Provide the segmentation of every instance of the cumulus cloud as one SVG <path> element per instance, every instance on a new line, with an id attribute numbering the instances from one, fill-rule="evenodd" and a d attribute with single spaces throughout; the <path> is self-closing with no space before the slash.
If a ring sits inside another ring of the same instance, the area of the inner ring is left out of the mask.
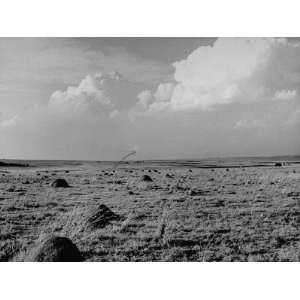
<path id="1" fill-rule="evenodd" d="M 266 125 L 264 121 L 260 120 L 252 120 L 242 119 L 237 121 L 234 127 L 236 129 L 257 129 L 262 128 Z"/>
<path id="2" fill-rule="evenodd" d="M 155 93 L 149 90 L 144 90 L 137 95 L 138 102 L 129 110 L 129 117 L 131 121 L 135 120 L 137 116 L 142 115 L 147 115 L 147 114 L 151 115 L 152 113 L 166 111 L 170 108 L 170 100 L 172 96 L 175 87 L 175 83 L 164 83 L 159 85 Z"/>
<path id="3" fill-rule="evenodd" d="M 117 72 L 110 72 L 105 74 L 101 73 L 98 73 L 94 75 L 88 75 L 80 81 L 77 86 L 68 86 L 64 91 L 58 90 L 53 92 L 48 101 L 46 107 L 42 105 L 35 105 L 26 110 L 21 113 L 16 114 L 12 116 L 0 119 L 0 126 L 3 128 L 11 128 L 23 123 L 27 120 L 28 122 L 28 117 L 39 120 L 41 115 L 45 119 L 50 118 L 54 120 L 64 120 L 69 122 L 73 120 L 77 121 L 79 118 L 90 121 L 103 118 L 116 118 L 120 115 L 120 111 L 117 108 L 118 99 L 122 95 L 122 90 L 126 89 L 123 77 Z M 119 84 L 122 88 L 120 90 Z"/>
<path id="4" fill-rule="evenodd" d="M 76 85 L 68 87 L 64 90 L 54 91 L 46 103 L 32 106 L 15 115 L 2 117 L 0 121 L 0 147 L 3 153 L 9 153 L 13 157 L 37 158 L 35 154 L 40 158 L 74 158 L 83 159 L 87 157 L 97 159 L 101 158 L 112 159 L 114 154 L 118 158 L 119 147 L 129 144 L 127 148 L 131 148 L 134 143 L 130 144 L 129 139 L 123 132 L 126 127 L 123 120 L 122 103 L 123 97 L 132 93 L 131 86 L 121 75 L 115 72 L 99 73 L 95 75 L 88 75 Z"/>
<path id="5" fill-rule="evenodd" d="M 131 151 L 135 145 L 143 155 L 136 158 L 173 158 L 233 155 L 274 155 L 280 153 L 295 153 L 299 150 L 298 128 L 299 128 L 300 44 L 290 42 L 284 39 L 219 39 L 211 46 L 200 47 L 182 60 L 174 63 L 174 81 L 162 82 L 152 89 L 153 85 L 138 86 L 116 72 L 90 74 L 69 86 L 51 93 L 50 98 L 31 108 L 15 114 L 8 113 L 0 119 L 0 145 L 1 153 L 9 153 L 11 157 L 77 159 L 119 159 L 126 150 Z"/>
<path id="6" fill-rule="evenodd" d="M 297 94 L 297 91 L 295 90 L 278 90 L 280 91 L 276 91 L 274 95 L 274 99 L 281 100 L 291 100 L 295 98 Z"/>
<path id="7" fill-rule="evenodd" d="M 115 110 L 111 111 L 110 115 L 109 113 L 110 118 L 115 119 L 113 118 L 117 118 L 120 114 L 120 113 L 117 109 L 113 109 Z"/>
<path id="8" fill-rule="evenodd" d="M 99 112 L 112 110 L 115 106 L 114 99 L 111 98 L 110 87 L 113 83 L 121 80 L 121 75 L 115 72 L 105 74 L 99 73 L 93 76 L 92 75 L 88 75 L 80 82 L 78 86 L 73 86 L 69 87 L 64 91 L 57 91 L 52 94 L 48 103 L 48 106 L 50 110 L 55 112 L 71 114 L 71 115 L 81 113 L 99 113 Z"/>
<path id="9" fill-rule="evenodd" d="M 168 108 L 169 111 L 182 111 L 209 110 L 218 105 L 276 100 L 290 100 L 296 98 L 300 82 L 300 75 L 298 71 L 300 66 L 300 43 L 277 38 L 218 38 L 212 46 L 202 46 L 195 50 L 186 58 L 173 64 L 175 70 L 173 83 L 161 83 L 155 92 L 147 96 L 153 100 L 148 102 L 147 111 L 157 111 Z M 163 106 L 159 103 L 163 101 Z"/>
<path id="10" fill-rule="evenodd" d="M 0 126 L 4 127 L 2 128 L 7 128 L 14 127 L 20 119 L 19 115 L 15 115 L 11 117 L 6 119 L 0 120 Z"/>

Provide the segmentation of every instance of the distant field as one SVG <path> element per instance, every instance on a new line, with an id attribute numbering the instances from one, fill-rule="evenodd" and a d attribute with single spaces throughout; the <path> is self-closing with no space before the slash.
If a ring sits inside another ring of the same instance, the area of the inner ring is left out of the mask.
<path id="1" fill-rule="evenodd" d="M 85 261 L 300 261 L 300 156 L 296 157 L 256 158 L 240 158 L 201 160 L 126 162 L 117 165 L 113 162 L 43 161 L 14 161 L 10 163 L 23 163 L 32 166 L 25 168 L 4 166 L 0 168 L 0 206 L 1 210 L 0 223 L 0 261 L 27 261 L 29 252 L 43 237 L 50 233 L 68 237 L 77 245 Z M 104 204 L 120 217 L 101 228 L 86 228 L 85 217 L 100 204 Z M 57 178 L 64 178 L 70 184 L 71 188 L 54 188 L 49 185 Z M 141 177 L 146 174 L 152 178 L 152 182 L 143 181 Z M 283 167 L 274 167 L 275 162 L 283 162 Z"/>

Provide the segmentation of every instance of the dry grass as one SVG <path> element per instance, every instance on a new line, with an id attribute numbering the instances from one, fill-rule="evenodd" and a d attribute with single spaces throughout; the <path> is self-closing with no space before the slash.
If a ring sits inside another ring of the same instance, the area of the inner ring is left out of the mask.
<path id="1" fill-rule="evenodd" d="M 232 169 L 228 172 L 224 169 L 194 169 L 190 173 L 188 168 L 151 166 L 158 171 L 151 171 L 152 183 L 140 182 L 141 175 L 148 174 L 143 165 L 133 166 L 121 165 L 113 174 L 109 165 L 104 171 L 96 168 L 72 170 L 68 173 L 53 175 L 48 171 L 48 178 L 33 172 L 7 173 L 0 177 L 0 205 L 2 213 L 0 217 L 0 261 L 16 260 L 20 261 L 28 259 L 26 254 L 46 236 L 52 234 L 69 237 L 80 249 L 86 261 L 299 261 L 300 245 L 299 231 L 300 227 L 300 168 L 296 166 L 287 166 L 280 168 L 260 168 Z M 86 214 L 100 204 L 104 204 L 124 219 L 114 221 L 103 228 L 88 230 L 85 225 Z M 65 177 L 72 187 L 67 189 L 53 189 L 48 185 L 56 176 Z M 172 174 L 172 178 L 165 177 L 167 173 Z"/>

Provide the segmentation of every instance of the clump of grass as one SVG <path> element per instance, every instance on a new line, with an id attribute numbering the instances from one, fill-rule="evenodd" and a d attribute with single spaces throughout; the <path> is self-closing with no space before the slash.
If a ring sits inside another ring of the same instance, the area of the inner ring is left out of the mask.
<path id="1" fill-rule="evenodd" d="M 130 213 L 127 218 L 123 221 L 120 227 L 119 232 L 121 232 L 122 233 L 127 231 L 130 225 L 134 219 L 135 215 L 134 213 Z"/>
<path id="2" fill-rule="evenodd" d="M 66 237 L 72 240 L 74 238 L 84 229 L 81 223 L 82 217 L 84 214 L 84 209 L 76 206 L 72 211 L 66 214 L 62 217 L 60 216 L 57 221 L 54 222 L 49 225 L 42 227 L 37 235 L 37 239 L 34 242 L 32 246 L 26 249 L 25 248 L 20 251 L 14 256 L 13 261 L 20 262 L 28 261 L 32 261 L 31 253 L 32 255 L 32 250 L 42 244 L 49 236 L 53 236 L 58 234 L 60 236 Z"/>
<path id="3" fill-rule="evenodd" d="M 19 252 L 22 247 L 22 246 L 19 240 L 18 240 L 13 239 L 13 240 L 0 241 L 0 262 L 5 262 L 9 261 Z"/>
<path id="4" fill-rule="evenodd" d="M 64 225 L 63 226 L 61 232 L 62 235 L 71 238 L 73 238 L 81 231 L 82 227 L 83 226 L 77 226 L 81 223 L 78 223 L 82 217 L 83 209 L 76 206 L 68 215 Z"/>
<path id="5" fill-rule="evenodd" d="M 299 252 L 300 247 L 300 243 L 299 242 L 295 245 L 291 245 L 287 247 L 281 248 L 278 253 L 278 261 L 285 262 L 289 262 L 287 261 L 293 262 L 300 261 L 300 250 Z"/>
<path id="6" fill-rule="evenodd" d="M 31 247 L 24 249 L 26 248 L 21 249 L 13 258 L 12 261 L 17 262 L 33 261 L 31 259 L 31 257 L 30 252 L 37 246 L 43 242 L 48 235 L 48 232 L 44 231 L 42 231 Z"/>
<path id="7" fill-rule="evenodd" d="M 163 211 L 161 216 L 158 222 L 158 226 L 155 232 L 153 237 L 156 242 L 163 240 L 165 233 L 167 225 L 167 222 L 169 214 L 168 210 L 165 208 Z"/>

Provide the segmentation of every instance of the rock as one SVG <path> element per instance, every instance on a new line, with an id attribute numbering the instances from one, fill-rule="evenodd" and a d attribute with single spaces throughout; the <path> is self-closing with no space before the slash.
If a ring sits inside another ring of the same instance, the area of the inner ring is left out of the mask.
<path id="1" fill-rule="evenodd" d="M 120 216 L 116 214 L 105 205 L 101 204 L 96 208 L 91 210 L 87 217 L 86 218 L 86 226 L 90 229 L 94 229 L 103 228 L 107 225 L 112 221 L 117 221 L 121 219 L 121 217 Z"/>
<path id="2" fill-rule="evenodd" d="M 143 175 L 141 179 L 143 181 L 149 182 L 153 182 L 152 178 L 148 175 Z"/>
<path id="3" fill-rule="evenodd" d="M 122 184 L 126 183 L 121 180 L 116 180 L 114 181 L 113 182 L 113 183 L 118 184 Z"/>
<path id="4" fill-rule="evenodd" d="M 189 195 L 192 196 L 199 196 L 208 195 L 209 193 L 209 191 L 205 191 L 200 189 L 193 189 L 189 191 Z"/>
<path id="5" fill-rule="evenodd" d="M 11 186 L 13 187 L 10 187 L 5 191 L 10 192 L 15 192 L 15 187 Z"/>
<path id="6" fill-rule="evenodd" d="M 70 187 L 66 180 L 64 179 L 57 179 L 55 180 L 51 183 L 52 188 L 53 187 L 58 188 L 63 187 L 61 188 L 66 188 Z"/>
<path id="7" fill-rule="evenodd" d="M 194 190 L 190 190 L 189 194 L 191 195 L 189 196 L 198 196 L 199 194 L 199 192 Z"/>
<path id="8" fill-rule="evenodd" d="M 33 250 L 30 256 L 30 260 L 36 262 L 77 262 L 82 261 L 82 258 L 80 252 L 75 244 L 69 239 L 65 237 L 51 236 L 44 240 L 38 247 Z"/>
<path id="9" fill-rule="evenodd" d="M 218 207 L 224 207 L 225 205 L 225 201 L 223 200 L 217 200 L 219 201 L 215 202 L 215 206 Z"/>

